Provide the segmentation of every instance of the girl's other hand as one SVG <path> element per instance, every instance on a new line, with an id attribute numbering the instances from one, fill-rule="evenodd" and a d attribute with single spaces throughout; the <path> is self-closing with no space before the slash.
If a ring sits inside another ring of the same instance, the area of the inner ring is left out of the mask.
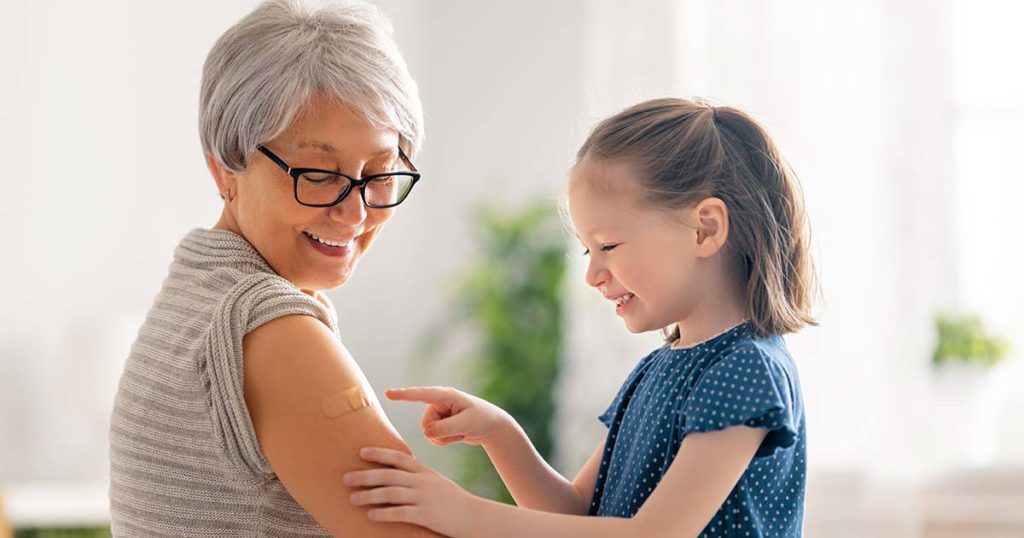
<path id="1" fill-rule="evenodd" d="M 411 387 L 386 390 L 385 394 L 390 400 L 422 402 L 428 404 L 420 422 L 425 436 L 433 445 L 444 446 L 459 441 L 472 445 L 485 445 L 501 431 L 507 427 L 515 424 L 514 420 L 507 412 L 485 400 L 449 387 Z"/>
<path id="2" fill-rule="evenodd" d="M 361 488 L 350 495 L 350 502 L 356 506 L 374 506 L 366 514 L 370 520 L 383 522 L 402 522 L 418 525 L 448 536 L 466 535 L 467 514 L 471 513 L 471 506 L 476 498 L 431 468 L 421 463 L 412 456 L 399 451 L 385 448 L 364 447 L 359 451 L 360 457 L 367 462 L 389 466 L 385 468 L 349 472 L 344 475 L 343 482 L 347 487 Z"/>

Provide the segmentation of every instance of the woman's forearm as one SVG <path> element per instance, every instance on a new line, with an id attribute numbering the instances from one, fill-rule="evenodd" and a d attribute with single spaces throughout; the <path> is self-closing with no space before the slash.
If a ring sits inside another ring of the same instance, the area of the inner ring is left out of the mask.
<path id="1" fill-rule="evenodd" d="M 549 512 L 584 515 L 588 511 L 581 494 L 572 483 L 552 468 L 539 454 L 519 424 L 512 420 L 499 432 L 484 445 L 485 450 L 512 496 L 520 507 Z"/>

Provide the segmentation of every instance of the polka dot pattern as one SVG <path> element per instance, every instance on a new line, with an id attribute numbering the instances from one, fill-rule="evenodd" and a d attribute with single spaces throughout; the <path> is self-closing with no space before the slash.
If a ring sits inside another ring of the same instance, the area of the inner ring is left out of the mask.
<path id="1" fill-rule="evenodd" d="M 748 321 L 695 346 L 681 349 L 661 348 L 646 356 L 631 373 L 605 413 L 598 417 L 609 429 L 589 514 L 601 516 L 633 517 L 653 491 L 673 461 L 684 437 L 691 432 L 716 431 L 740 424 L 770 430 L 750 465 L 700 536 L 776 537 L 801 536 L 802 528 L 806 465 L 805 422 L 797 369 L 781 337 L 762 338 L 754 334 Z"/>

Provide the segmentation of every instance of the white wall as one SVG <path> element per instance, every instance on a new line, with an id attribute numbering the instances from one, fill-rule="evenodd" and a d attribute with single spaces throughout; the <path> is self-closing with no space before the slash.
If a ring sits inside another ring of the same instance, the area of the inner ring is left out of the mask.
<path id="1" fill-rule="evenodd" d="M 5 249 L 1 273 L 4 308 L 0 313 L 0 392 L 4 393 L 0 410 L 0 479 L 57 478 L 90 479 L 105 474 L 105 424 L 121 361 L 169 265 L 173 245 L 191 227 L 213 224 L 219 203 L 200 156 L 196 123 L 197 92 L 203 55 L 219 32 L 248 7 L 241 3 L 151 5 L 129 2 L 47 4 L 18 1 L 4 6 L 8 30 L 2 33 L 4 76 L 0 96 L 4 114 L 0 135 L 4 166 L 3 183 L 8 202 L 0 217 Z"/>

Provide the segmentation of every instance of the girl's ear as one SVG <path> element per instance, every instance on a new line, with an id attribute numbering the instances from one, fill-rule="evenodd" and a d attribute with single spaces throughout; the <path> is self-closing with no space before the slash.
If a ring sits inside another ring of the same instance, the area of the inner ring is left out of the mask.
<path id="1" fill-rule="evenodd" d="M 206 157 L 207 166 L 214 178 L 219 194 L 226 200 L 233 199 L 237 194 L 237 180 L 238 176 L 220 164 L 211 154 L 207 154 Z"/>
<path id="2" fill-rule="evenodd" d="M 695 254 L 699 257 L 708 258 L 720 251 L 725 244 L 728 237 L 729 227 L 728 208 L 720 198 L 710 197 L 703 200 L 694 207 L 692 214 L 697 222 L 696 233 Z"/>

